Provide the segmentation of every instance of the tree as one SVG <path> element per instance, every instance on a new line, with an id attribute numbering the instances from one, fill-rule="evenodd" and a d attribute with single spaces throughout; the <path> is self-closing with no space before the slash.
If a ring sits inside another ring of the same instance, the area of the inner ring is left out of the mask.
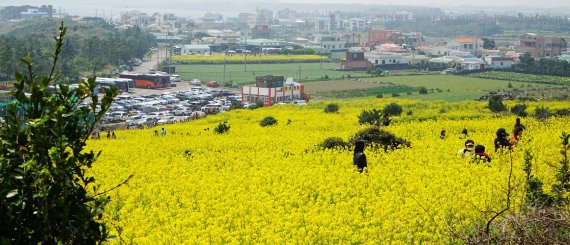
<path id="1" fill-rule="evenodd" d="M 388 115 L 397 116 L 401 115 L 402 111 L 403 113 L 403 107 L 396 103 L 391 103 L 387 105 L 386 105 L 383 110 L 383 113 Z"/>
<path id="2" fill-rule="evenodd" d="M 528 69 L 534 66 L 535 60 L 528 52 L 525 52 L 524 54 L 519 57 L 519 68 L 523 70 Z"/>
<path id="3" fill-rule="evenodd" d="M 504 105 L 502 101 L 502 97 L 499 95 L 493 95 L 489 100 L 488 105 L 489 109 L 493 112 L 499 112 L 506 111 L 507 109 L 506 105 Z"/>
<path id="4" fill-rule="evenodd" d="M 494 49 L 495 47 L 495 41 L 487 38 L 482 38 L 483 42 L 484 42 L 483 44 L 483 48 L 486 49 Z"/>
<path id="5" fill-rule="evenodd" d="M 74 90 L 58 82 L 59 75 L 56 71 L 56 65 L 63 46 L 63 39 L 67 29 L 62 23 L 57 36 L 51 71 L 44 75 L 37 74 L 30 55 L 21 59 L 26 64 L 27 74 L 15 72 L 16 84 L 12 95 L 16 98 L 16 102 L 8 106 L 5 124 L 0 127 L 0 203 L 0 243 L 29 244 L 43 243 L 48 244 L 62 243 L 77 244 L 92 244 L 102 242 L 108 238 L 108 233 L 105 225 L 102 221 L 103 209 L 110 199 L 105 195 L 106 191 L 100 192 L 93 177 L 87 175 L 86 170 L 91 167 L 101 152 L 84 152 L 85 143 L 97 123 L 111 105 L 113 98 L 119 91 L 115 88 L 107 89 L 102 100 L 93 92 L 96 86 L 94 77 L 80 82 L 79 87 Z M 93 102 L 87 107 L 79 107 L 80 102 L 88 98 Z M 58 90 L 50 90 L 50 86 L 58 87 Z M 99 104 L 101 109 L 95 110 Z"/>

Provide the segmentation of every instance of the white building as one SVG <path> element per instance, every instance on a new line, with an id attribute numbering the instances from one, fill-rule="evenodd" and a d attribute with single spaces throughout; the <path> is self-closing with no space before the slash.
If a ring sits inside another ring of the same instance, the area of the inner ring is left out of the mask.
<path id="1" fill-rule="evenodd" d="M 514 61 L 513 58 L 499 57 L 486 57 L 485 59 L 488 68 L 499 69 L 511 69 Z"/>
<path id="2" fill-rule="evenodd" d="M 322 46 L 322 52 L 324 53 L 328 53 L 332 51 L 344 51 L 348 50 L 348 44 L 341 33 L 323 34 L 319 33 L 314 35 L 312 40 L 311 43 L 317 45 Z M 320 53 L 320 50 L 316 50 L 317 53 Z"/>
<path id="3" fill-rule="evenodd" d="M 286 82 L 282 82 L 275 86 L 261 87 L 263 86 L 241 86 L 241 92 L 242 102 L 255 103 L 262 103 L 266 105 L 270 105 L 278 103 L 287 103 L 292 102 L 296 100 L 301 100 L 305 99 L 304 89 L 304 85 L 297 82 L 293 82 L 293 78 L 288 78 Z"/>
<path id="4" fill-rule="evenodd" d="M 408 60 L 404 59 L 403 54 L 393 53 L 367 52 L 369 53 L 365 53 L 365 58 L 370 61 L 373 65 L 378 66 L 391 66 L 395 67 L 399 65 L 408 65 Z"/>
<path id="5" fill-rule="evenodd" d="M 183 45 L 181 48 L 181 55 L 210 55 L 211 53 L 211 49 L 209 45 Z"/>
<path id="6" fill-rule="evenodd" d="M 448 41 L 447 43 L 447 47 L 451 49 L 467 52 L 469 52 L 476 56 L 479 55 L 480 52 L 483 48 L 483 43 L 484 43 L 482 39 L 473 37 L 462 37 L 460 38 L 456 38 Z"/>

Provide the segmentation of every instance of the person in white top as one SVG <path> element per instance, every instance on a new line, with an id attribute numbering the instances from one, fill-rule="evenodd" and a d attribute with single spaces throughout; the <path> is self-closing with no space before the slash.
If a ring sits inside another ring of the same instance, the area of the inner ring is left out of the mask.
<path id="1" fill-rule="evenodd" d="M 465 141 L 465 148 L 461 149 L 458 151 L 458 155 L 460 155 L 464 158 L 466 157 L 470 157 L 474 156 L 474 141 L 469 139 Z"/>

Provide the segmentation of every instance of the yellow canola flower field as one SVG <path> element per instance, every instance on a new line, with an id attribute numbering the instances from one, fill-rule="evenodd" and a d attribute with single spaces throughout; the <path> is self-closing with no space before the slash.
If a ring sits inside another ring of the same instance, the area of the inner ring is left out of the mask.
<path id="1" fill-rule="evenodd" d="M 244 62 L 244 56 L 242 55 L 231 55 L 233 56 L 215 55 L 204 56 L 198 55 L 176 55 L 172 57 L 172 61 L 176 62 L 199 63 L 220 63 L 225 61 L 232 63 L 240 62 Z M 314 62 L 321 61 L 322 57 L 318 55 L 255 55 L 251 54 L 246 56 L 245 58 L 257 62 L 293 62 Z"/>
<path id="2" fill-rule="evenodd" d="M 152 136 L 155 129 L 143 130 L 117 131 L 117 140 L 88 141 L 88 149 L 103 151 L 91 172 L 104 189 L 111 188 L 133 174 L 128 184 L 110 192 L 112 202 L 107 206 L 105 219 L 120 237 L 117 241 L 140 244 L 253 243 L 273 244 L 298 243 L 319 244 L 328 243 L 384 243 L 393 244 L 428 243 L 458 243 L 448 231 L 465 232 L 476 223 L 490 218 L 484 211 L 501 209 L 505 204 L 505 193 L 511 157 L 513 165 L 513 208 L 523 202 L 525 174 L 522 170 L 525 148 L 535 155 L 533 171 L 548 187 L 553 183 L 556 170 L 550 166 L 560 159 L 558 138 L 564 130 L 569 131 L 570 118 L 552 118 L 542 122 L 529 118 L 522 119 L 528 130 L 512 154 L 494 152 L 493 145 L 496 129 L 503 127 L 512 132 L 515 116 L 495 116 L 479 102 L 446 103 L 436 102 L 395 101 L 405 107 L 402 116 L 394 118 L 387 130 L 412 142 L 412 147 L 388 152 L 365 149 L 369 167 L 367 174 L 359 174 L 352 165 L 352 150 L 318 150 L 315 146 L 328 137 L 340 137 L 346 140 L 364 126 L 358 124 L 357 115 L 364 109 L 380 108 L 392 101 L 382 100 L 336 101 L 340 108 L 338 113 L 329 114 L 322 112 L 328 102 L 313 102 L 305 106 L 285 105 L 253 110 L 236 110 L 186 123 L 164 126 L 167 131 L 166 137 Z M 465 140 L 458 137 L 463 128 L 469 129 L 470 139 L 485 146 L 493 161 L 489 164 L 476 164 L 457 155 Z M 231 128 L 226 135 L 213 134 L 214 126 L 226 120 Z M 274 116 L 279 122 L 275 127 L 260 127 L 259 122 L 266 116 Z M 568 106 L 560 103 L 528 104 L 531 108 L 544 105 L 553 108 Z M 447 129 L 448 137 L 442 141 L 438 135 L 442 129 Z M 448 110 L 445 114 L 437 114 L 443 106 Z M 405 114 L 412 109 L 412 115 Z"/>

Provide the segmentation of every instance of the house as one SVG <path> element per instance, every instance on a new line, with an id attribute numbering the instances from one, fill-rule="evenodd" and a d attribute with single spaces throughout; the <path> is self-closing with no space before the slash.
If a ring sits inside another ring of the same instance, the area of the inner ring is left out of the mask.
<path id="1" fill-rule="evenodd" d="M 421 49 L 419 48 L 416 49 L 422 51 L 431 56 L 438 56 L 436 57 L 443 56 L 448 56 L 452 54 L 450 53 L 456 50 L 449 48 L 446 46 L 421 46 Z"/>
<path id="2" fill-rule="evenodd" d="M 496 57 L 501 56 L 501 50 L 494 50 L 482 49 L 480 52 L 482 60 L 483 59 L 485 59 L 487 57 Z"/>
<path id="3" fill-rule="evenodd" d="M 408 60 L 404 59 L 402 54 L 396 53 L 371 52 L 365 54 L 365 58 L 371 62 L 374 66 L 379 67 L 396 69 L 401 68 L 407 68 L 408 66 Z"/>
<path id="4" fill-rule="evenodd" d="M 456 38 L 448 41 L 447 43 L 447 47 L 451 49 L 462 51 L 469 52 L 474 55 L 477 56 L 483 48 L 483 40 L 479 38 L 471 37 L 459 37 L 461 38 Z"/>
<path id="5" fill-rule="evenodd" d="M 343 39 L 343 35 L 341 33 L 337 33 L 325 34 L 320 33 L 314 35 L 312 40 L 311 43 L 317 45 L 322 46 L 322 53 L 328 53 L 336 51 L 347 51 L 348 49 L 348 43 L 346 39 Z M 317 53 L 321 53 L 321 50 L 316 50 Z"/>
<path id="6" fill-rule="evenodd" d="M 403 56 L 403 58 L 408 65 L 417 67 L 421 67 L 426 66 L 431 58 L 425 55 L 420 55 L 412 54 L 414 55 L 409 55 Z"/>
<path id="7" fill-rule="evenodd" d="M 352 52 L 348 51 L 350 52 L 346 52 L 346 59 L 341 61 L 340 62 L 338 67 L 336 68 L 339 70 L 365 70 L 373 68 L 374 66 L 371 62 L 364 57 L 364 52 Z"/>
<path id="8" fill-rule="evenodd" d="M 368 33 L 368 40 L 367 45 L 371 47 L 374 46 L 389 43 L 397 43 L 399 38 L 402 36 L 402 33 L 398 31 L 394 30 L 369 30 Z"/>
<path id="9" fill-rule="evenodd" d="M 241 89 L 242 102 L 255 103 L 262 103 L 266 105 L 271 105 L 277 103 L 286 103 L 295 101 L 305 99 L 304 85 L 293 81 L 293 78 L 288 78 L 286 82 L 283 76 L 261 76 L 256 78 L 256 82 L 255 86 L 242 86 Z"/>
<path id="10" fill-rule="evenodd" d="M 211 54 L 211 50 L 210 45 L 182 45 L 181 47 L 180 54 L 183 55 L 209 55 Z"/>
<path id="11" fill-rule="evenodd" d="M 442 69 L 455 67 L 455 66 L 457 63 L 458 58 L 457 57 L 453 57 L 443 56 L 444 57 L 433 58 L 429 60 L 428 64 L 430 68 L 437 69 Z"/>
<path id="12" fill-rule="evenodd" d="M 564 38 L 556 37 L 547 37 L 533 33 L 524 33 L 520 38 L 520 43 L 519 48 L 523 53 L 527 52 L 535 57 L 540 57 L 555 58 L 556 56 L 560 56 L 563 52 L 567 50 L 567 42 Z"/>
<path id="13" fill-rule="evenodd" d="M 465 58 L 458 62 L 458 64 L 463 68 L 461 69 L 471 71 L 476 70 L 482 70 L 484 69 L 486 64 L 485 61 L 482 60 L 477 58 Z"/>
<path id="14" fill-rule="evenodd" d="M 243 50 L 247 49 L 248 50 L 257 53 L 263 52 L 264 50 L 279 49 L 284 48 L 291 45 L 290 43 L 268 39 L 249 39 L 245 40 L 246 39 L 239 41 L 237 44 L 237 48 Z"/>
<path id="15" fill-rule="evenodd" d="M 513 58 L 501 57 L 495 57 L 489 56 L 491 57 L 486 57 L 485 59 L 488 68 L 497 69 L 511 69 L 513 65 L 514 60 Z"/>

